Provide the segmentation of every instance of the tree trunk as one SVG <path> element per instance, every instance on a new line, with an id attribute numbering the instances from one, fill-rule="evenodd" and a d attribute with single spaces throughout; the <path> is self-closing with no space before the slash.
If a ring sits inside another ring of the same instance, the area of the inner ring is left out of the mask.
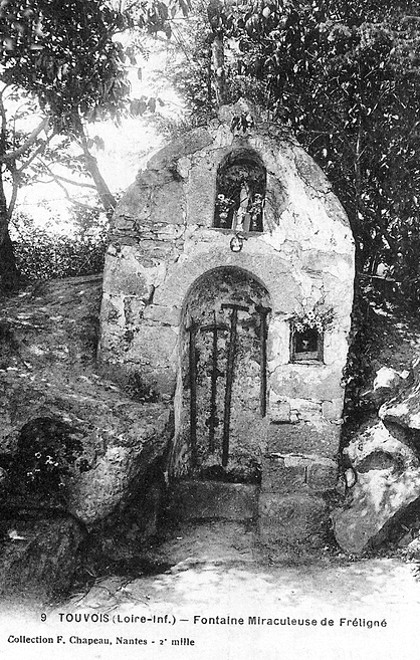
<path id="1" fill-rule="evenodd" d="M 16 288 L 19 281 L 19 275 L 14 254 L 13 245 L 10 238 L 9 230 L 10 214 L 4 190 L 2 175 L 0 170 L 0 291 L 5 292 Z"/>
<path id="2" fill-rule="evenodd" d="M 212 46 L 212 60 L 214 75 L 214 81 L 216 98 L 216 102 L 219 107 L 226 102 L 226 83 L 224 49 L 223 37 L 215 36 Z"/>
<path id="3" fill-rule="evenodd" d="M 3 175 L 4 169 L 3 160 L 0 163 L 0 293 L 10 291 L 17 286 L 19 279 L 19 274 L 17 268 L 12 244 L 9 232 L 9 225 L 11 210 L 14 204 L 8 205 L 4 188 L 4 182 Z M 2 97 L 0 94 L 0 155 L 4 157 L 6 150 L 6 116 Z M 15 190 L 13 184 L 13 196 L 15 199 Z"/>
<path id="4" fill-rule="evenodd" d="M 356 269 L 357 272 L 362 273 L 364 268 L 366 256 L 365 241 L 362 239 L 363 249 L 361 246 L 360 241 L 360 236 L 365 237 L 361 230 L 361 223 L 359 215 L 361 208 L 361 203 L 360 205 L 362 187 L 361 166 L 362 144 L 362 129 L 361 120 L 359 116 L 357 138 L 355 147 L 354 166 L 354 176 L 355 196 L 354 200 L 355 204 L 354 223 L 355 230 L 354 228 L 355 235 L 359 237 L 359 240 L 355 240 L 356 251 L 355 255 Z"/>
<path id="5" fill-rule="evenodd" d="M 7 292 L 16 288 L 19 282 L 19 273 L 16 264 L 12 242 L 10 238 L 8 226 L 9 220 L 7 212 L 1 211 L 0 214 L 0 292 Z"/>
<path id="6" fill-rule="evenodd" d="M 112 215 L 116 205 L 116 201 L 101 173 L 98 166 L 96 158 L 91 153 L 87 145 L 87 141 L 84 137 L 82 141 L 83 152 L 85 157 L 85 166 L 95 184 L 98 194 L 98 195 L 107 215 Z"/>
<path id="7" fill-rule="evenodd" d="M 226 83 L 225 58 L 222 23 L 222 17 L 223 5 L 220 0 L 209 0 L 207 7 L 207 15 L 213 35 L 211 46 L 211 64 L 213 71 L 213 78 L 215 90 L 216 102 L 218 107 L 226 103 Z"/>
<path id="8" fill-rule="evenodd" d="M 115 209 L 116 205 L 116 201 L 100 171 L 98 165 L 97 160 L 90 151 L 87 138 L 85 133 L 83 124 L 80 116 L 76 115 L 74 118 L 74 123 L 78 139 L 83 151 L 85 159 L 85 166 L 87 171 L 90 175 L 95 185 L 97 192 L 106 214 L 110 217 Z"/>

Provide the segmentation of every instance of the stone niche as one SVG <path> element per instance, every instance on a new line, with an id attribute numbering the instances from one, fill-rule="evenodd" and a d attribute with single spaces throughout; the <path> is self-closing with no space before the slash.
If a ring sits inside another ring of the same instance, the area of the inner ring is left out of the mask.
<path id="1" fill-rule="evenodd" d="M 135 374 L 144 389 L 167 399 L 174 411 L 174 436 L 168 452 L 167 470 L 171 479 L 218 480 L 259 485 L 258 525 L 263 539 L 276 542 L 311 542 L 321 536 L 328 514 L 324 495 L 335 487 L 343 401 L 342 373 L 346 362 L 353 296 L 354 246 L 348 219 L 321 170 L 287 131 L 251 115 L 248 107 L 243 103 L 221 108 L 218 118 L 170 143 L 153 156 L 120 201 L 113 220 L 110 245 L 106 257 L 101 315 L 100 359 Z"/>

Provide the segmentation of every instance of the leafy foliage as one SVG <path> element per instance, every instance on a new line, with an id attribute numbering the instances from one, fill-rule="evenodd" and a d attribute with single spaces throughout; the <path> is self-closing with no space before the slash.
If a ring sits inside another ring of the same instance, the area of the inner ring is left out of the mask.
<path id="1" fill-rule="evenodd" d="M 39 229 L 14 244 L 17 265 L 22 277 L 26 280 L 46 280 L 65 277 L 96 274 L 101 272 L 103 268 L 106 246 L 106 237 L 80 237 L 74 238 L 66 236 L 53 237 L 45 231 Z"/>
<path id="2" fill-rule="evenodd" d="M 321 334 L 333 321 L 333 310 L 331 309 L 321 312 L 316 308 L 299 315 L 292 316 L 292 321 L 294 326 L 298 332 L 303 332 L 308 329 L 315 329 Z"/>
<path id="3" fill-rule="evenodd" d="M 134 371 L 128 374 L 127 380 L 123 383 L 123 387 L 128 396 L 134 400 L 142 403 L 147 402 L 153 403 L 159 400 L 159 395 L 150 385 L 145 383 L 140 373 Z"/>
<path id="4" fill-rule="evenodd" d="M 183 17 L 187 17 L 191 8 L 191 0 L 143 0 L 140 2 L 135 2 L 131 3 L 124 13 L 127 26 L 133 29 L 145 29 L 150 34 L 155 35 L 162 31 L 169 39 L 172 35 L 171 19 L 175 19 L 180 13 Z"/>
<path id="5" fill-rule="evenodd" d="M 17 85 L 36 96 L 42 110 L 48 113 L 58 132 L 79 132 L 80 117 L 94 120 L 101 111 L 115 116 L 129 90 L 123 63 L 124 57 L 121 44 L 113 41 L 112 36 L 125 26 L 121 14 L 113 10 L 103 0 L 67 0 L 63 2 L 55 0 L 35 0 L 29 3 L 25 0 L 4 1 L 2 5 L 0 16 L 0 30 L 3 36 L 2 62 L 4 66 L 3 81 L 7 84 Z"/>
<path id="6" fill-rule="evenodd" d="M 91 151 L 92 147 L 104 148 L 100 137 L 89 139 L 86 133 L 86 123 L 109 117 L 117 120 L 124 111 L 134 116 L 156 110 L 156 99 L 131 99 L 126 65 L 136 66 L 136 51 L 139 42 L 135 38 L 126 49 L 117 36 L 130 30 L 147 28 L 153 35 L 162 29 L 170 37 L 169 20 L 179 12 L 187 14 L 189 0 L 135 0 L 126 6 L 116 0 L 3 0 L 0 4 L 0 65 L 3 69 L 0 87 L 0 287 L 13 289 L 19 277 L 8 230 L 20 189 L 36 176 L 51 178 L 69 195 L 64 184 L 72 182 L 53 171 L 50 165 L 70 142 L 77 143 L 82 153 L 78 158 L 72 158 L 71 171 L 91 177 L 104 209 L 110 215 L 115 207 L 115 199 L 99 169 L 97 161 Z M 20 111 L 14 108 L 23 94 L 34 100 L 40 124 L 31 131 L 22 130 L 17 123 Z M 51 143 L 58 135 L 64 136 L 59 145 Z M 89 188 L 90 184 L 83 180 L 79 185 Z M 141 80 L 141 68 L 137 74 Z"/>
<path id="7" fill-rule="evenodd" d="M 343 383 L 345 387 L 345 408 L 347 421 L 359 420 L 371 412 L 372 405 L 369 399 L 364 399 L 363 394 L 374 375 L 372 365 L 373 360 L 380 351 L 381 342 L 386 334 L 378 316 L 366 298 L 366 292 L 361 288 L 357 288 L 352 317 L 352 326 L 349 341 L 349 349 L 346 366 L 343 376 Z"/>
<path id="8" fill-rule="evenodd" d="M 121 112 L 126 109 L 130 91 L 126 63 L 137 66 L 136 52 L 139 47 L 135 38 L 126 49 L 118 38 L 122 32 L 147 30 L 151 35 L 161 31 L 171 37 L 170 20 L 180 12 L 184 17 L 189 12 L 190 0 L 150 0 L 129 3 L 126 9 L 104 0 L 3 0 L 0 9 L 0 36 L 2 40 L 0 59 L 4 68 L 2 79 L 4 83 L 18 86 L 36 96 L 42 110 L 49 115 L 58 133 L 79 135 L 81 120 L 95 121 L 104 117 L 118 118 Z M 131 103 L 131 112 L 144 109 L 139 103 Z M 149 99 L 148 106 L 153 112 L 153 100 Z"/>
<path id="9" fill-rule="evenodd" d="M 71 235 L 58 235 L 47 228 L 37 228 L 29 221 L 19 223 L 19 232 L 14 242 L 14 248 L 17 264 L 22 277 L 27 280 L 47 280 L 55 278 L 96 274 L 102 272 L 107 244 L 107 225 L 100 221 L 99 210 L 89 211 L 85 210 L 83 214 L 78 214 L 75 225 L 76 231 Z"/>
<path id="10" fill-rule="evenodd" d="M 9 234 L 8 226 L 13 214 L 19 191 L 30 179 L 35 161 L 47 155 L 47 148 L 56 134 L 64 134 L 73 139 L 77 138 L 83 153 L 85 171 L 92 177 L 104 207 L 109 210 L 113 208 L 114 199 L 100 173 L 95 159 L 90 152 L 83 122 L 93 120 L 102 112 L 115 117 L 120 110 L 129 89 L 123 64 L 122 46 L 113 40 L 114 32 L 123 27 L 121 16 L 101 0 L 67 0 L 63 2 L 44 0 L 3 0 L 0 5 L 0 64 L 2 68 L 2 84 L 0 88 L 0 286 L 12 289 L 18 278 L 18 271 Z M 21 129 L 18 120 L 20 98 L 23 94 L 36 99 L 41 116 L 37 127 L 32 130 Z"/>
<path id="11" fill-rule="evenodd" d="M 11 470 L 11 477 L 15 485 L 21 484 L 27 492 L 34 493 L 44 497 L 54 496 L 62 492 L 65 487 L 65 479 L 75 468 L 75 461 L 83 455 L 83 445 L 74 430 L 67 423 L 47 417 L 42 417 L 33 420 L 24 425 L 20 433 L 17 450 Z M 79 471 L 88 471 L 89 466 L 86 460 L 82 458 L 79 463 Z"/>

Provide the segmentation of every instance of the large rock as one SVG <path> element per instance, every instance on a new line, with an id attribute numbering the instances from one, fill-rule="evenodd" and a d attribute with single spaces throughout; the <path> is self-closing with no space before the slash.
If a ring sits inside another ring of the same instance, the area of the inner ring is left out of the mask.
<path id="1" fill-rule="evenodd" d="M 375 470 L 359 476 L 359 480 L 351 491 L 351 497 L 347 501 L 347 508 L 334 511 L 332 516 L 335 536 L 337 541 L 342 549 L 351 554 L 361 554 L 380 545 L 387 537 L 393 526 L 397 522 L 412 503 L 420 499 L 420 470 L 409 470 L 398 476 L 394 475 L 391 468 L 381 470 Z"/>
<path id="2" fill-rule="evenodd" d="M 366 430 L 362 430 L 344 451 L 344 456 L 356 476 L 356 484 L 348 490 L 343 507 L 334 511 L 332 517 L 335 535 L 338 542 L 345 551 L 358 554 L 377 546 L 385 540 L 398 522 L 420 497 L 420 461 L 418 431 L 420 427 L 420 377 L 418 361 L 414 361 L 410 379 L 407 372 L 400 373 L 390 368 L 382 368 L 377 373 L 374 385 L 374 394 L 378 395 L 378 403 L 385 395 L 390 399 L 381 406 L 379 413 L 380 421 Z"/>
<path id="3" fill-rule="evenodd" d="M 170 434 L 170 407 L 166 400 L 159 400 L 149 388 L 145 388 L 139 371 L 121 379 L 116 366 L 105 372 L 96 363 L 99 311 L 102 277 L 90 276 L 49 282 L 3 301 L 3 320 L 0 316 L 0 452 L 7 470 L 17 452 L 23 430 L 33 429 L 40 420 L 48 424 L 49 428 L 68 427 L 84 447 L 70 472 L 65 475 L 63 494 L 67 501 L 67 509 L 89 526 L 109 515 L 114 509 L 129 501 L 155 460 L 164 453 Z M 2 497 L 4 504 L 9 496 L 6 491 Z"/>
<path id="4" fill-rule="evenodd" d="M 392 435 L 382 422 L 359 435 L 350 445 L 345 452 L 357 476 L 356 484 L 348 491 L 343 506 L 333 511 L 332 518 L 335 537 L 342 549 L 353 554 L 360 554 L 379 545 L 383 542 L 394 525 L 404 514 L 409 506 L 420 498 L 420 469 L 419 460 L 414 451 L 403 442 Z"/>
<path id="5" fill-rule="evenodd" d="M 383 422 L 378 420 L 373 426 L 369 426 L 361 429 L 353 441 L 345 448 L 343 452 L 354 469 L 359 473 L 365 473 L 371 470 L 392 467 L 400 473 L 403 469 L 413 469 L 420 468 L 420 461 L 418 457 L 410 446 L 404 442 L 405 438 L 404 434 L 397 431 L 397 429 L 390 431 Z"/>
<path id="6" fill-rule="evenodd" d="M 386 401 L 396 396 L 404 384 L 410 372 L 406 371 L 401 373 L 390 367 L 381 367 L 376 373 L 373 385 L 373 390 L 370 394 L 373 401 L 379 406 Z"/>
<path id="7" fill-rule="evenodd" d="M 139 444 L 133 447 L 121 446 L 116 445 L 108 447 L 106 453 L 98 459 L 91 470 L 79 475 L 75 478 L 69 491 L 68 502 L 68 510 L 88 525 L 92 525 L 108 516 L 116 509 L 132 499 L 133 492 L 138 488 L 138 484 L 146 477 L 148 468 L 152 465 L 153 460 L 164 448 L 164 444 L 168 439 L 165 432 L 164 419 L 157 419 L 155 425 L 148 429 L 147 425 L 143 430 L 143 438 L 139 437 Z"/>
<path id="8" fill-rule="evenodd" d="M 416 431 L 420 430 L 420 377 L 416 370 L 413 370 L 415 380 L 413 384 L 409 389 L 405 391 L 397 398 L 388 403 L 384 403 L 379 412 L 380 418 L 387 422 L 399 425 L 403 428 L 410 429 Z"/>
<path id="9" fill-rule="evenodd" d="M 0 556 L 0 593 L 4 596 L 20 598 L 31 597 L 37 600 L 43 600 L 66 594 L 72 585 L 79 560 L 79 547 L 85 537 L 84 529 L 70 516 L 54 514 L 37 516 L 23 512 L 8 517 L 2 512 L 1 530 L 3 535 Z"/>
<path id="10" fill-rule="evenodd" d="M 387 367 L 381 367 L 377 372 L 374 380 L 373 387 L 374 391 L 382 390 L 386 390 L 390 393 L 394 392 L 399 386 L 402 380 L 402 377 L 395 369 Z"/>

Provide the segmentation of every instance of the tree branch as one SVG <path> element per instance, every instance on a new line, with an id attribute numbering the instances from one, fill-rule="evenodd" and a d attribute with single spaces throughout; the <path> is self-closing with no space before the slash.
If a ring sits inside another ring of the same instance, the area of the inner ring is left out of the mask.
<path id="1" fill-rule="evenodd" d="M 96 159 L 90 151 L 88 143 L 81 118 L 77 115 L 75 118 L 75 125 L 77 126 L 78 134 L 78 142 L 82 149 L 85 159 L 85 167 L 95 184 L 95 186 L 102 204 L 105 211 L 110 214 L 115 210 L 116 205 L 116 201 L 100 171 Z"/>
<path id="2" fill-rule="evenodd" d="M 16 168 L 14 163 L 13 167 L 9 167 L 9 171 L 11 172 L 12 176 L 12 192 L 8 206 L 8 214 L 9 218 L 11 218 L 14 210 L 17 198 L 19 187 L 19 182 L 20 178 L 19 173 Z"/>
<path id="3" fill-rule="evenodd" d="M 59 179 L 59 178 L 54 175 L 54 173 L 51 173 L 55 183 L 63 190 L 65 196 L 71 203 L 83 208 L 86 208 L 91 210 L 93 207 L 78 200 L 73 198 L 69 193 L 67 189 Z"/>
<path id="4" fill-rule="evenodd" d="M 2 151 L 5 150 L 6 130 L 7 118 L 2 95 L 0 95 L 0 115 L 1 119 L 0 136 L 0 157 L 1 159 Z"/>
<path id="5" fill-rule="evenodd" d="M 45 162 L 40 159 L 40 162 L 43 168 L 50 174 L 54 181 L 60 181 L 67 184 L 89 189 L 96 190 L 96 185 L 83 182 L 78 182 L 67 178 L 57 174 L 52 171 L 52 170 Z"/>
<path id="6" fill-rule="evenodd" d="M 31 155 L 28 159 L 29 160 L 25 161 L 17 171 L 20 174 L 31 165 L 31 163 L 45 151 L 47 145 L 52 138 L 53 136 L 52 134 L 47 140 L 37 147 L 37 148 Z"/>
<path id="7" fill-rule="evenodd" d="M 49 121 L 49 117 L 45 117 L 40 123 L 32 132 L 21 146 L 13 151 L 7 154 L 0 154 L 0 161 L 4 162 L 9 161 L 15 160 L 31 147 L 34 143 L 41 132 L 47 129 Z"/>

